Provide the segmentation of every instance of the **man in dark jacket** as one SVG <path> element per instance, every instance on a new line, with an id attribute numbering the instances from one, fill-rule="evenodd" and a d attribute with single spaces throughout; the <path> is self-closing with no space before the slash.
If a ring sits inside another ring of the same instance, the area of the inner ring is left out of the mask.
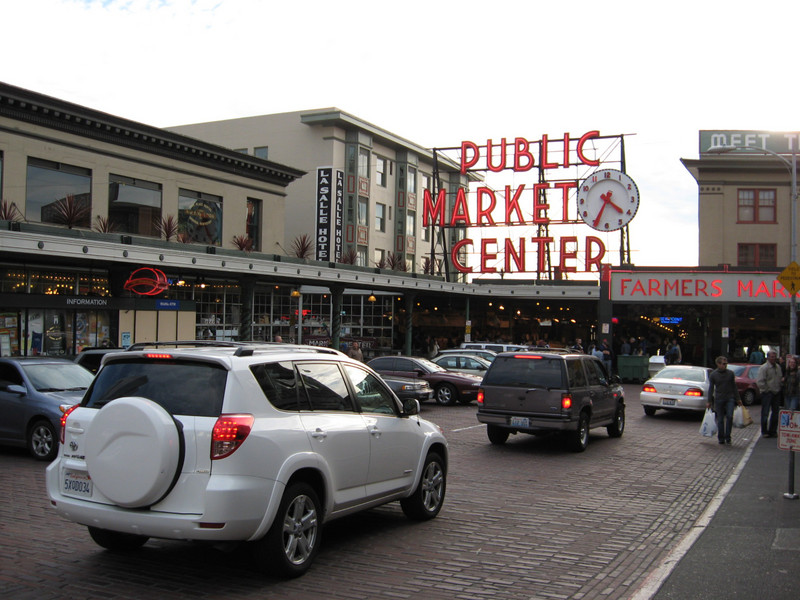
<path id="1" fill-rule="evenodd" d="M 707 409 L 713 407 L 716 417 L 719 444 L 731 444 L 731 436 L 734 410 L 736 406 L 743 405 L 736 384 L 734 373 L 727 368 L 728 360 L 720 355 L 715 361 L 717 368 L 710 375 L 710 385 L 708 394 Z"/>

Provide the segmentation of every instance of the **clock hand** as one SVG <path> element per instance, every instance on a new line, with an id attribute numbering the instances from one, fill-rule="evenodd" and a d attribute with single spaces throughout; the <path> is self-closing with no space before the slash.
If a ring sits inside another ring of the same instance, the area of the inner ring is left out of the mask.
<path id="1" fill-rule="evenodd" d="M 613 193 L 610 189 L 606 194 L 602 194 L 601 197 L 605 203 L 609 204 L 618 212 L 622 214 L 623 210 L 611 200 Z"/>
<path id="2" fill-rule="evenodd" d="M 603 213 L 606 206 L 609 202 L 606 198 L 605 195 L 600 195 L 603 200 L 603 204 L 600 209 L 594 221 L 592 226 L 596 229 L 601 219 Z"/>

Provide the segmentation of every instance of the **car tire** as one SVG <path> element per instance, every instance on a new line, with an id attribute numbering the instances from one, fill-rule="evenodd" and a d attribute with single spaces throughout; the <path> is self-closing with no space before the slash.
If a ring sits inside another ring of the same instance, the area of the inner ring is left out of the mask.
<path id="1" fill-rule="evenodd" d="M 59 439 L 55 427 L 47 419 L 41 419 L 33 423 L 29 429 L 27 439 L 27 444 L 29 451 L 34 458 L 41 461 L 50 461 L 54 460 L 58 453 L 59 445 Z"/>
<path id="2" fill-rule="evenodd" d="M 647 416 L 654 416 L 656 413 L 657 409 L 653 407 L 649 406 L 644 406 L 644 411 Z"/>
<path id="3" fill-rule="evenodd" d="M 443 460 L 437 452 L 430 452 L 427 456 L 423 467 L 419 483 L 411 496 L 401 499 L 400 504 L 405 515 L 412 519 L 420 521 L 428 520 L 437 516 L 442 507 L 446 491 L 446 472 Z"/>
<path id="4" fill-rule="evenodd" d="M 496 445 L 503 445 L 507 440 L 510 434 L 509 430 L 495 425 L 487 425 L 487 435 L 489 440 L 491 444 Z"/>
<path id="5" fill-rule="evenodd" d="M 267 534 L 255 544 L 255 556 L 259 569 L 282 578 L 294 578 L 303 575 L 310 567 L 319 550 L 322 537 L 322 509 L 315 490 L 306 482 L 297 482 L 289 485 L 285 491 L 275 518 Z"/>
<path id="6" fill-rule="evenodd" d="M 93 540 L 100 546 L 108 550 L 116 552 L 125 552 L 135 550 L 144 545 L 149 540 L 148 536 L 125 533 L 107 530 L 91 526 L 88 526 L 89 533 Z"/>
<path id="7" fill-rule="evenodd" d="M 443 383 L 435 388 L 435 399 L 437 403 L 442 406 L 449 406 L 455 404 L 458 398 L 458 393 L 456 389 L 452 384 L 447 383 Z"/>
<path id="8" fill-rule="evenodd" d="M 583 452 L 588 445 L 590 424 L 588 412 L 582 411 L 579 416 L 576 430 L 570 434 L 570 441 L 571 449 L 575 452 Z"/>
<path id="9" fill-rule="evenodd" d="M 625 428 L 625 408 L 624 404 L 620 403 L 615 412 L 613 424 L 607 426 L 608 435 L 613 438 L 618 438 L 622 436 Z"/>
<path id="10" fill-rule="evenodd" d="M 742 401 L 744 405 L 749 406 L 755 404 L 756 399 L 756 395 L 753 389 L 747 389 L 742 395 Z"/>

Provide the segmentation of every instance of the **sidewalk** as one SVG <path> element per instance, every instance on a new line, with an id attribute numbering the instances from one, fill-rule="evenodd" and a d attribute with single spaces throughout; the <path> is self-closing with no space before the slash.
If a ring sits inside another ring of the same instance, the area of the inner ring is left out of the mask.
<path id="1" fill-rule="evenodd" d="M 662 575 L 647 583 L 637 596 L 657 600 L 727 600 L 734 598 L 769 600 L 796 600 L 800 595 L 800 500 L 783 498 L 789 490 L 789 472 L 790 452 L 778 449 L 776 438 L 763 438 L 757 435 L 731 479 L 721 490 L 716 511 L 714 505 L 698 520 L 697 529 L 665 563 Z M 800 481 L 796 467 L 794 493 L 800 493 Z M 800 464 L 800 458 L 796 452 L 795 462 Z"/>

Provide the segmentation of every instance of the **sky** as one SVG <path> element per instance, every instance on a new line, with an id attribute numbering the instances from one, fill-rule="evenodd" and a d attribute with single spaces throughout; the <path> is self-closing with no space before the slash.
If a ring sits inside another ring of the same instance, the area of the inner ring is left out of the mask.
<path id="1" fill-rule="evenodd" d="M 795 0 L 675 0 L 671 2 L 572 0 L 405 0 L 401 2 L 351 0 L 0 0 L 0 36 L 8 53 L 0 68 L 0 81 L 157 127 L 334 106 L 426 148 L 455 147 L 466 141 L 560 138 L 599 129 L 601 135 L 625 134 L 626 172 L 636 181 L 642 201 L 630 228 L 631 259 L 636 266 L 698 265 L 697 184 L 679 159 L 698 157 L 698 131 L 705 129 L 800 131 L 795 106 L 800 98 L 800 81 L 795 70 L 800 3 Z"/>

